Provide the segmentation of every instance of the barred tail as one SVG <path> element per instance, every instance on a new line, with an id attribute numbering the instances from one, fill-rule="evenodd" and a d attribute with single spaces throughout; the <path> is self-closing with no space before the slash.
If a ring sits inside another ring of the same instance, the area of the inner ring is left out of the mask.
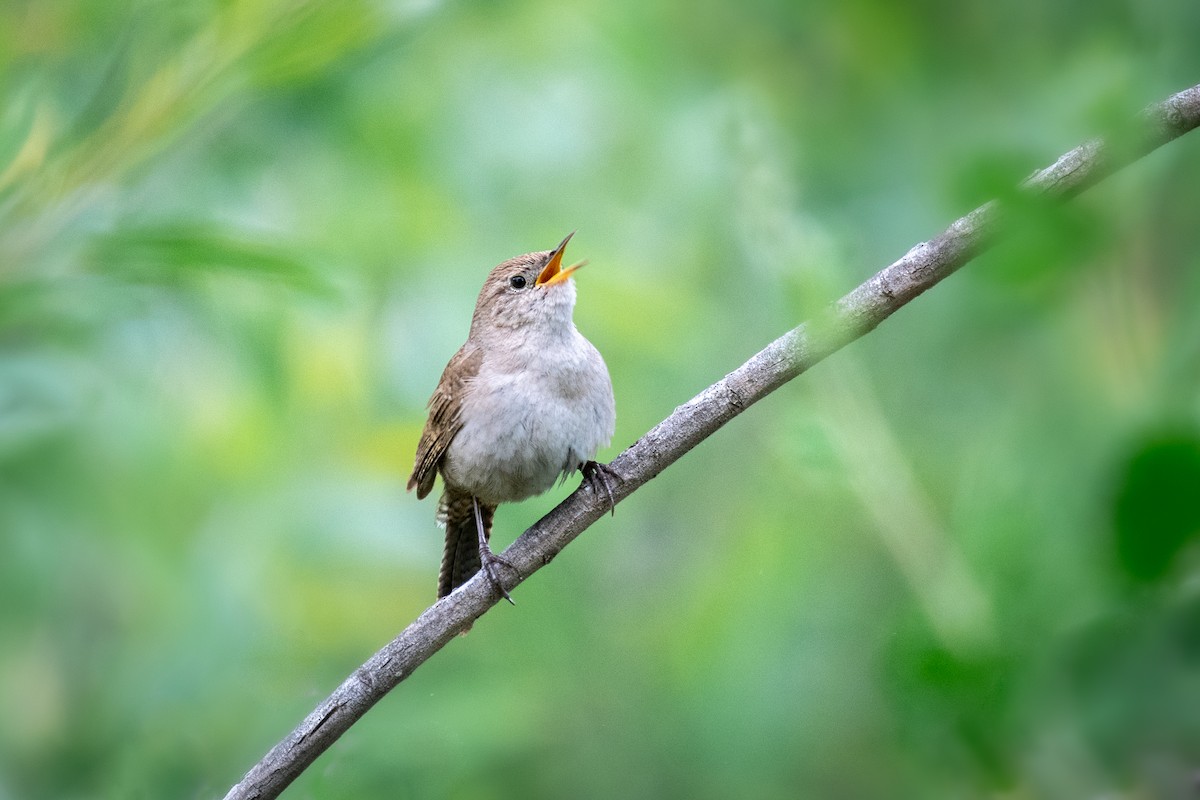
<path id="1" fill-rule="evenodd" d="M 445 547 L 438 580 L 438 598 L 443 597 L 465 582 L 481 569 L 477 527 L 475 519 L 472 496 L 447 488 L 442 494 L 438 508 L 438 521 L 445 526 Z M 485 540 L 489 539 L 495 507 L 479 502 L 480 517 L 482 521 Z"/>

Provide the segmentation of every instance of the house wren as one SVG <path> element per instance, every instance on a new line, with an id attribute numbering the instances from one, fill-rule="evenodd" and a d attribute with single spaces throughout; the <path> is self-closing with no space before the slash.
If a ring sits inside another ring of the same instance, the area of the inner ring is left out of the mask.
<path id="1" fill-rule="evenodd" d="M 414 468 L 407 485 L 421 500 L 430 493 L 437 473 L 441 473 L 444 485 L 437 514 L 445 529 L 445 548 L 438 581 L 438 598 L 447 595 L 482 568 L 493 586 L 512 603 L 499 579 L 497 565 L 513 568 L 488 548 L 492 520 L 497 504 L 520 501 L 548 490 L 558 478 L 580 469 L 595 491 L 605 490 L 613 504 L 609 469 L 593 460 L 598 449 L 611 441 L 615 422 L 614 398 L 606 365 L 595 347 L 578 332 L 571 318 L 577 295 L 571 276 L 584 262 L 562 267 L 562 257 L 571 233 L 553 250 L 525 254 L 499 264 L 489 273 L 477 300 L 467 341 L 449 361 L 429 402 L 429 415 L 417 449 Z"/>

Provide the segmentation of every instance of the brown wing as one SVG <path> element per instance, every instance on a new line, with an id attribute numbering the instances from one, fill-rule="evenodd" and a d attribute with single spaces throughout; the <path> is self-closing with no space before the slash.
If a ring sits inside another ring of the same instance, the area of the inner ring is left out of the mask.
<path id="1" fill-rule="evenodd" d="M 429 403 L 429 415 L 417 449 L 413 472 L 407 483 L 409 492 L 416 486 L 418 499 L 423 499 L 432 489 L 440 463 L 449 445 L 462 426 L 460 417 L 463 395 L 469 380 L 477 374 L 482 360 L 482 351 L 468 343 L 463 346 L 449 362 Z"/>

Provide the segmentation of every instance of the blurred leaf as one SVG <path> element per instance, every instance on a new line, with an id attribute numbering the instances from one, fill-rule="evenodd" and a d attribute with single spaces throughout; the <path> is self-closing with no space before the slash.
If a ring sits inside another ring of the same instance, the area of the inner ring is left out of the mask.
<path id="1" fill-rule="evenodd" d="M 250 56 L 248 65 L 256 80 L 266 84 L 297 82 L 320 76 L 336 61 L 374 39 L 380 30 L 379 9 L 375 4 L 361 0 L 333 4 L 311 3 L 298 6 L 285 15 L 279 25 L 272 26 Z"/>
<path id="2" fill-rule="evenodd" d="M 918 635 L 895 641 L 888 663 L 893 702 L 898 709 L 901 729 L 911 748 L 930 763 L 943 759 L 977 775 L 980 786 L 1011 787 L 1017 767 L 1010 759 L 1011 722 L 1008 717 L 1013 689 L 1015 662 L 997 655 L 982 654 L 971 656 L 954 653 Z"/>
<path id="3" fill-rule="evenodd" d="M 1038 304 L 1046 308 L 1053 308 L 1052 301 L 1067 291 L 1082 268 L 1092 265 L 1112 239 L 1111 231 L 1105 232 L 1102 217 L 1079 203 L 1066 204 L 1011 189 L 996 196 L 1001 199 L 1004 218 L 1004 234 L 994 250 L 984 255 L 973 272 L 978 279 L 990 282 L 992 286 L 1020 298 L 1028 305 Z"/>
<path id="4" fill-rule="evenodd" d="M 102 273 L 140 281 L 167 284 L 186 281 L 203 274 L 227 272 L 273 283 L 279 283 L 317 295 L 331 295 L 332 287 L 311 264 L 307 256 L 292 248 L 256 241 L 244 236 L 236 236 L 215 227 L 185 223 L 162 225 L 137 229 L 122 229 L 96 239 L 90 248 L 89 261 Z"/>
<path id="5" fill-rule="evenodd" d="M 949 189 L 950 201 L 964 209 L 972 209 L 992 199 L 1010 200 L 1019 195 L 1018 187 L 1020 183 L 1042 159 L 1038 153 L 1014 150 L 1010 151 L 996 150 L 975 155 L 972 161 L 953 167 L 953 181 Z"/>
<path id="6" fill-rule="evenodd" d="M 1161 580 L 1170 570 L 1183 548 L 1200 533 L 1200 437 L 1191 431 L 1151 435 L 1140 444 L 1124 464 L 1112 510 L 1117 560 L 1127 575 L 1135 580 L 1149 582 Z"/>
<path id="7" fill-rule="evenodd" d="M 5 358 L 0 354 L 0 464 L 33 448 L 45 446 L 48 437 L 62 434 L 78 412 L 81 400 L 78 396 L 67 364 L 44 357 Z"/>

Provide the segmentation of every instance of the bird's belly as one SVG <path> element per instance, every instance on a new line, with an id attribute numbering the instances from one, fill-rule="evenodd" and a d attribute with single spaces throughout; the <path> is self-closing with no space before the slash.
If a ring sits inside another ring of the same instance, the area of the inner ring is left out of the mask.
<path id="1" fill-rule="evenodd" d="M 464 425 L 449 446 L 441 469 L 447 481 L 491 504 L 519 501 L 548 490 L 560 476 L 578 468 L 609 440 L 612 434 L 611 409 L 606 420 L 604 410 L 585 397 L 567 397 L 552 388 L 527 379 L 520 381 L 492 381 L 493 387 L 488 393 L 474 391 L 463 407 Z"/>

